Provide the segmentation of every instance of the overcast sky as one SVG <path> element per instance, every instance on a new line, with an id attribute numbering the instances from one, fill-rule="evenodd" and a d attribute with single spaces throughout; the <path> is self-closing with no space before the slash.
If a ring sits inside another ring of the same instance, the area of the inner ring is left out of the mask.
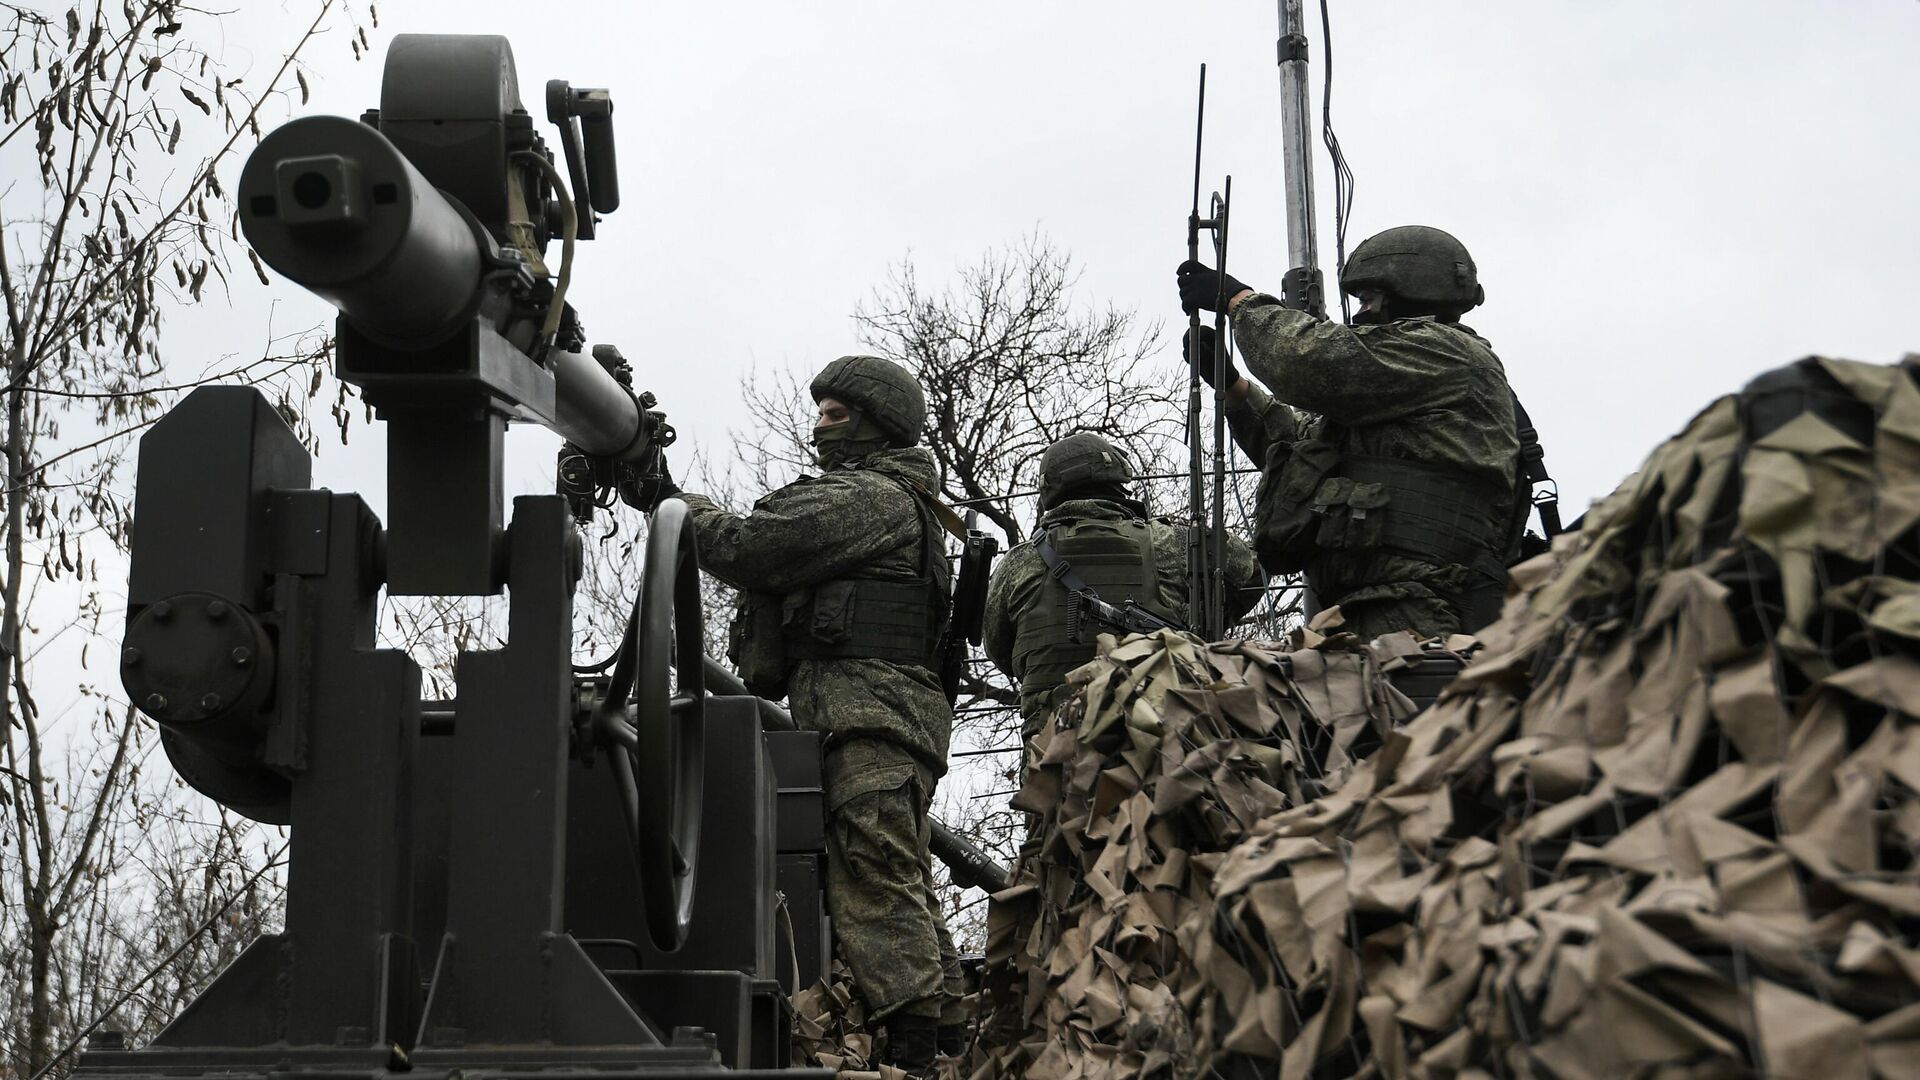
<path id="1" fill-rule="evenodd" d="M 338 41 L 315 50 L 313 110 L 353 115 L 377 102 L 384 45 L 395 32 L 505 33 L 513 39 L 524 96 L 536 113 L 546 78 L 613 89 L 625 203 L 579 256 L 573 294 L 593 340 L 619 343 L 684 435 L 716 451 L 744 418 L 735 387 L 752 365 L 812 367 L 856 347 L 849 313 L 904 255 L 933 283 L 986 250 L 1040 230 L 1081 262 L 1080 302 L 1136 309 L 1145 320 L 1180 321 L 1170 275 L 1183 255 L 1197 65 L 1209 63 L 1206 183 L 1235 178 L 1231 272 L 1273 290 L 1286 269 L 1273 2 L 585 3 L 546 4 L 532 22 L 525 2 L 383 2 L 373 61 L 353 64 Z M 1359 183 L 1349 238 L 1412 222 L 1451 230 L 1474 252 L 1489 301 L 1467 320 L 1492 342 L 1535 419 L 1572 514 L 1606 492 L 1703 404 L 1765 369 L 1814 352 L 1887 362 L 1920 345 L 1911 313 L 1920 206 L 1912 191 L 1920 149 L 1920 4 L 1914 0 L 1615 2 L 1351 0 L 1333 5 L 1334 121 Z M 254 5 L 227 23 L 229 61 L 268 64 L 297 30 L 300 4 Z M 238 309 L 176 317 L 172 341 L 204 352 L 210 321 L 242 353 L 267 304 L 257 291 L 236 293 Z M 377 438 L 320 460 L 320 482 L 380 496 Z M 515 435 L 517 484 L 545 489 L 551 443 L 532 431 Z M 1333 274 L 1331 179 L 1323 152 L 1316 156 L 1324 267 Z M 323 320 L 325 307 L 282 287 L 276 326 Z M 1327 49 L 1311 9 L 1316 118 Z"/>

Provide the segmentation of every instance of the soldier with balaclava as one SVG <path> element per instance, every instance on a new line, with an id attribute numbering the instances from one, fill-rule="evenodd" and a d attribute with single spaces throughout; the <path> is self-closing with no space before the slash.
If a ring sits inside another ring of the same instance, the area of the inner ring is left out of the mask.
<path id="1" fill-rule="evenodd" d="M 1525 517 L 1516 403 L 1500 361 L 1485 340 L 1458 320 L 1485 299 L 1473 260 L 1459 240 L 1436 228 L 1409 226 L 1386 230 L 1360 244 L 1346 263 L 1340 286 L 1360 302 L 1349 326 L 1302 311 L 1191 260 L 1176 271 L 1182 306 L 1212 310 L 1223 296 L 1236 342 L 1257 385 L 1228 365 L 1229 419 L 1237 442 L 1263 469 L 1253 542 L 1266 568 L 1275 573 L 1301 572 L 1322 606 L 1338 605 L 1346 627 L 1369 639 L 1401 629 L 1432 637 L 1477 630 L 1498 616 L 1505 593 L 1506 567 L 1518 549 Z M 1188 354 L 1214 355 L 1210 329 Z M 1202 375 L 1212 380 L 1212 364 L 1201 363 Z"/>
<path id="2" fill-rule="evenodd" d="M 1027 735 L 1032 736 L 1065 693 L 1067 673 L 1094 658 L 1099 633 L 1125 634 L 1127 630 L 1099 623 L 1071 593 L 1082 586 L 1113 608 L 1131 604 L 1177 629 L 1189 626 L 1188 526 L 1151 518 L 1144 504 L 1132 495 L 1133 471 L 1125 455 L 1099 435 L 1083 431 L 1054 442 L 1043 453 L 1040 464 L 1039 521 L 1029 540 L 1011 549 L 991 574 L 982 640 L 992 662 L 1020 684 L 1020 706 Z M 1264 578 L 1251 550 L 1238 537 L 1227 536 L 1228 620 L 1242 617 L 1261 597 Z"/>
<path id="3" fill-rule="evenodd" d="M 800 727 L 825 732 L 824 784 L 828 811 L 828 901 L 840 949 L 857 987 L 888 1034 L 887 1061 L 917 1076 L 930 1071 L 937 1050 L 960 1051 L 962 975 L 934 890 L 929 860 L 930 804 L 936 781 L 945 773 L 953 713 L 938 675 L 938 648 L 948 620 L 950 570 L 930 494 L 938 482 L 934 459 L 920 441 L 926 410 L 922 389 L 907 370 L 883 358 L 850 355 L 830 362 L 810 383 L 819 414 L 812 436 L 820 472 L 762 496 L 747 515 L 731 513 L 701 495 L 680 494 L 691 510 L 703 569 L 741 593 L 728 651 L 744 681 L 760 697 L 787 698 Z"/>

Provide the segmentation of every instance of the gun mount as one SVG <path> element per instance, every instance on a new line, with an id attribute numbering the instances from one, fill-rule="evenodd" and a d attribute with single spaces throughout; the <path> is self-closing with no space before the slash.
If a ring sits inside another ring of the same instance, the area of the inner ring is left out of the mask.
<path id="1" fill-rule="evenodd" d="M 242 226 L 268 263 L 339 307 L 337 373 L 365 392 L 389 427 L 390 519 L 383 527 L 358 496 L 312 488 L 310 458 L 262 395 L 247 387 L 198 389 L 141 439 L 123 678 L 134 703 L 158 723 L 175 769 L 200 792 L 252 818 L 291 825 L 285 931 L 257 940 L 147 1048 L 90 1048 L 77 1069 L 86 1080 L 414 1075 L 749 1076 L 827 1077 L 827 1070 L 788 1069 L 788 994 L 824 969 L 818 736 L 762 731 L 762 701 L 709 694 L 702 648 L 697 554 L 684 504 L 663 502 L 649 529 L 644 581 L 611 673 L 577 678 L 569 662 L 580 542 L 563 496 L 520 496 L 504 523 L 500 449 L 509 418 L 544 423 L 598 456 L 640 462 L 673 437 L 664 420 L 590 355 L 564 296 L 569 256 L 553 274 L 543 262 L 549 239 L 582 240 L 618 201 L 608 96 L 549 83 L 550 118 L 560 124 L 572 195 L 519 101 L 511 53 L 504 38 L 404 35 L 393 42 L 379 109 L 360 120 L 298 119 L 265 138 L 242 172 Z M 498 648 L 461 653 L 453 702 L 422 702 L 420 669 L 404 652 L 374 647 L 380 588 L 394 594 L 511 595 L 507 638 Z"/>

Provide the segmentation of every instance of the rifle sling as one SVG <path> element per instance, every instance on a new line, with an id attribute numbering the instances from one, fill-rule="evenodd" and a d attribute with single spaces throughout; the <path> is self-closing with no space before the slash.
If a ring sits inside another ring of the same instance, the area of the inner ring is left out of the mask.
<path id="1" fill-rule="evenodd" d="M 1061 584 L 1069 594 L 1089 595 L 1098 600 L 1100 595 L 1080 577 L 1078 573 L 1069 562 L 1059 555 L 1042 530 L 1034 539 L 1035 548 L 1047 567 L 1050 576 Z"/>

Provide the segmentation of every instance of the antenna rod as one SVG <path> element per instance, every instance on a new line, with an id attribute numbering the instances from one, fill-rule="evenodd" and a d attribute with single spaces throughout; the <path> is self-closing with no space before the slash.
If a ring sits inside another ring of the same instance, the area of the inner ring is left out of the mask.
<path id="1" fill-rule="evenodd" d="M 1190 370 L 1186 431 L 1189 454 L 1188 471 L 1189 484 L 1188 593 L 1191 624 L 1205 634 L 1212 621 L 1208 608 L 1211 580 L 1207 565 L 1210 555 L 1203 528 L 1207 515 L 1203 486 L 1204 451 L 1201 421 L 1202 400 L 1201 357 L 1193 355 Z M 1187 234 L 1188 260 L 1197 262 L 1199 257 L 1199 235 L 1204 223 L 1199 215 L 1200 182 L 1204 128 L 1206 66 L 1203 62 L 1200 69 L 1195 146 L 1194 182 Z M 1189 351 L 1198 350 L 1200 317 L 1197 308 L 1189 314 Z"/>
<path id="2" fill-rule="evenodd" d="M 1226 375 L 1230 345 L 1227 314 L 1226 273 L 1232 177 L 1225 178 L 1225 197 L 1217 197 L 1213 210 L 1214 236 L 1220 283 L 1215 308 L 1215 344 L 1213 360 L 1214 414 L 1212 460 L 1212 512 L 1209 545 L 1209 579 L 1203 634 L 1208 641 L 1218 641 L 1225 635 L 1226 605 L 1225 459 L 1227 394 Z"/>

